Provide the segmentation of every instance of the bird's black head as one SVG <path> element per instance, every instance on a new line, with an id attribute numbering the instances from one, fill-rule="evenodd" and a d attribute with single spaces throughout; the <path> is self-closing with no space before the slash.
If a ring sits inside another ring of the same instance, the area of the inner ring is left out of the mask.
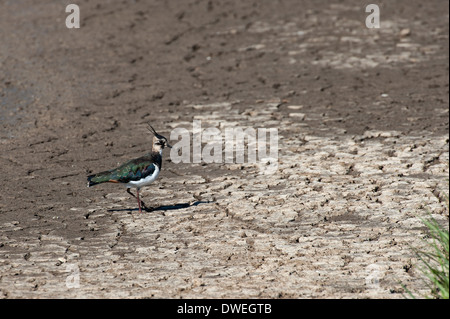
<path id="1" fill-rule="evenodd" d="M 155 151 L 159 151 L 165 148 L 166 147 L 172 148 L 172 146 L 168 144 L 167 138 L 157 133 L 153 127 L 149 124 L 149 131 L 154 135 L 153 140 L 153 150 Z"/>

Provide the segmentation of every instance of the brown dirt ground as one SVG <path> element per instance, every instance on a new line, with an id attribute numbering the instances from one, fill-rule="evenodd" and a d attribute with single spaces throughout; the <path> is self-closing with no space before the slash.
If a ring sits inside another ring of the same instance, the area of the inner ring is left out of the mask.
<path id="1" fill-rule="evenodd" d="M 270 298 L 402 298 L 400 280 L 419 292 L 425 289 L 409 245 L 420 245 L 425 231 L 418 218 L 429 208 L 435 218 L 448 228 L 448 216 L 442 194 L 448 187 L 448 30 L 448 1 L 380 1 L 381 29 L 365 28 L 365 1 L 205 1 L 76 1 L 81 10 L 81 29 L 65 28 L 65 6 L 72 1 L 22 1 L 0 2 L 0 172 L 2 176 L 0 198 L 0 296 L 4 298 L 118 297 L 189 298 L 253 297 Z M 261 175 L 254 165 L 172 163 L 167 150 L 159 180 L 142 191 L 144 199 L 158 209 L 138 216 L 134 200 L 118 184 L 86 188 L 86 174 L 107 169 L 148 151 L 150 139 L 145 126 L 148 121 L 167 137 L 173 127 L 192 128 L 192 119 L 201 119 L 205 127 L 279 127 L 279 171 L 274 175 Z M 79 272 L 79 288 L 65 284 L 74 266 Z"/>

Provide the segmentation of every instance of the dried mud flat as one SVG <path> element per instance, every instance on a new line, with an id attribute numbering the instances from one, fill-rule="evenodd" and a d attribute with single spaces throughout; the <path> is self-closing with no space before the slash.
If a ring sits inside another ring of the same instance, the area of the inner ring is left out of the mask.
<path id="1" fill-rule="evenodd" d="M 427 291 L 410 246 L 420 246 L 427 231 L 419 219 L 429 213 L 448 228 L 448 212 L 445 205 L 449 171 L 448 122 L 448 1 L 400 1 L 380 3 L 381 29 L 366 29 L 363 1 L 289 1 L 146 1 L 101 3 L 94 1 L 78 1 L 81 11 L 81 29 L 69 31 L 65 26 L 65 4 L 49 1 L 1 1 L 0 8 L 1 183 L 0 206 L 0 293 L 2 298 L 254 298 L 402 298 L 400 281 L 415 291 Z M 141 191 L 145 201 L 157 210 L 139 215 L 134 200 L 117 184 L 86 189 L 86 174 L 110 168 L 147 151 L 151 141 L 145 126 L 148 121 L 166 136 L 175 127 L 192 130 L 192 120 L 201 120 L 203 127 L 279 128 L 278 171 L 272 175 L 262 174 L 260 164 L 174 164 L 166 153 L 159 181 Z"/>

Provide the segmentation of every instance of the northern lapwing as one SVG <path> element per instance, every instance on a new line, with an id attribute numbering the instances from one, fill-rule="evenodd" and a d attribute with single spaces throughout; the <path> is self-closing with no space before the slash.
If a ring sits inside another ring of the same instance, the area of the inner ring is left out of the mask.
<path id="1" fill-rule="evenodd" d="M 125 184 L 128 193 L 137 199 L 140 213 L 142 213 L 141 204 L 147 211 L 147 208 L 143 202 L 139 199 L 139 190 L 144 186 L 148 185 L 156 180 L 161 170 L 162 158 L 162 152 L 165 147 L 172 148 L 165 137 L 157 133 L 151 125 L 149 125 L 149 130 L 153 135 L 152 151 L 143 156 L 129 161 L 114 169 L 87 176 L 88 183 L 88 187 L 107 182 Z M 136 188 L 137 197 L 130 190 L 131 186 Z"/>

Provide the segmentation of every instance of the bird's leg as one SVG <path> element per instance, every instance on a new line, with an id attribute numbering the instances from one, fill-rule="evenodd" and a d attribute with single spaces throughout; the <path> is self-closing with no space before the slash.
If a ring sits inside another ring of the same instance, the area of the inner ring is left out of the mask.
<path id="1" fill-rule="evenodd" d="M 127 188 L 127 192 L 138 200 L 139 210 L 141 212 L 142 212 L 141 209 L 141 204 L 144 209 L 144 210 L 148 211 L 148 209 L 145 204 L 144 202 L 139 199 L 139 189 L 137 189 L 137 196 L 136 196 L 131 192 L 130 188 Z"/>
<path id="2" fill-rule="evenodd" d="M 139 188 L 137 188 L 137 198 L 139 209 L 139 213 L 142 213 L 141 206 L 141 202 L 139 198 Z"/>

